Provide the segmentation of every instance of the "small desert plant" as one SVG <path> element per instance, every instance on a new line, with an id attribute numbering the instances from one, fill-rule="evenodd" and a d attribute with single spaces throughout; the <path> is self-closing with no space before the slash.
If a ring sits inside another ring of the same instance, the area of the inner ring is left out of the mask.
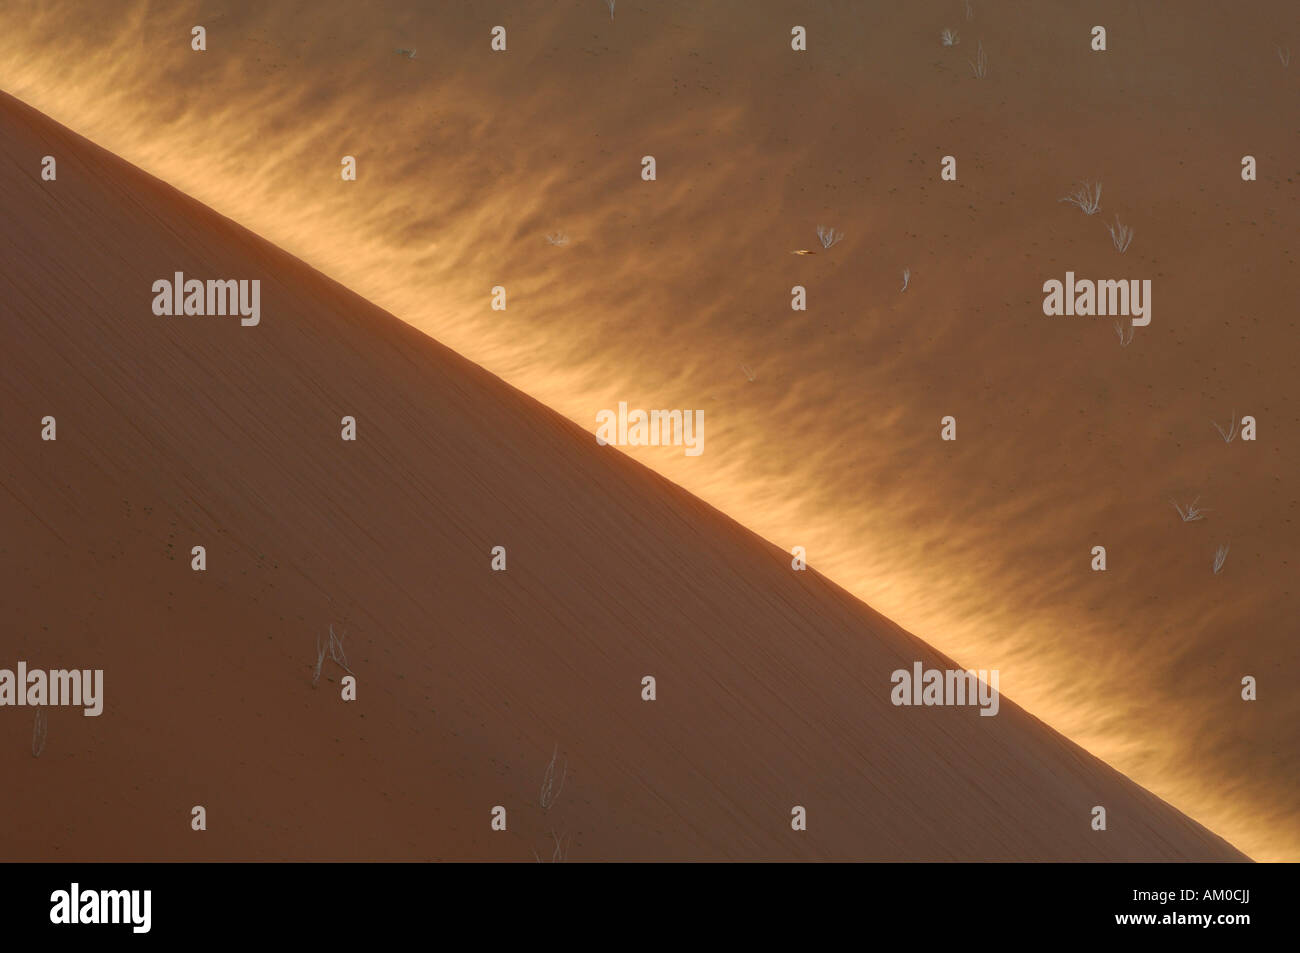
<path id="1" fill-rule="evenodd" d="M 1276 49 L 1279 60 L 1284 67 L 1288 67 L 1291 57 L 1289 49 L 1277 45 Z"/>
<path id="2" fill-rule="evenodd" d="M 973 20 L 974 13 L 971 0 L 965 0 L 964 4 L 965 10 L 965 17 L 967 21 Z"/>
<path id="3" fill-rule="evenodd" d="M 32 741 L 32 755 L 39 758 L 45 749 L 48 726 L 46 714 L 43 707 L 37 707 L 35 711 L 35 720 Z"/>
<path id="4" fill-rule="evenodd" d="M 1127 347 L 1132 343 L 1135 333 L 1131 320 L 1126 324 L 1117 319 L 1113 323 L 1116 332 L 1122 347 Z"/>
<path id="5" fill-rule="evenodd" d="M 1101 182 L 1083 182 L 1072 192 L 1059 201 L 1079 206 L 1085 215 L 1096 215 L 1097 209 L 1101 209 Z"/>
<path id="6" fill-rule="evenodd" d="M 953 30 L 945 28 L 940 33 L 941 42 L 944 47 L 951 47 L 959 44 L 959 37 Z"/>
<path id="7" fill-rule="evenodd" d="M 1229 545 L 1225 544 L 1219 546 L 1216 550 L 1213 565 L 1213 574 L 1218 575 L 1222 569 L 1229 551 Z"/>
<path id="8" fill-rule="evenodd" d="M 1231 443 L 1235 436 L 1236 432 L 1236 420 L 1234 411 L 1230 420 L 1229 427 L 1226 432 L 1218 425 L 1216 421 L 1210 421 L 1221 436 L 1225 443 Z"/>
<path id="9" fill-rule="evenodd" d="M 550 245 L 557 246 L 563 246 L 568 244 L 569 240 L 568 236 L 562 232 L 551 233 L 546 235 L 546 240 Z"/>
<path id="10" fill-rule="evenodd" d="M 558 752 L 558 744 L 553 751 L 553 755 L 546 770 L 540 792 L 540 806 L 545 810 L 549 810 L 561 793 L 567 774 L 567 759 L 562 768 L 557 787 L 556 776 L 556 764 Z"/>
<path id="11" fill-rule="evenodd" d="M 742 363 L 740 366 L 747 379 L 747 381 L 752 383 L 756 378 L 756 376 L 752 369 L 746 364 Z"/>
<path id="12" fill-rule="evenodd" d="M 1115 224 L 1106 226 L 1111 236 L 1114 247 L 1122 254 L 1126 251 L 1130 244 L 1134 235 L 1133 227 L 1122 225 L 1117 214 L 1115 220 Z"/>
<path id="13" fill-rule="evenodd" d="M 341 636 L 336 636 L 331 623 L 327 642 L 323 644 L 317 635 L 317 660 L 314 667 L 312 685 L 316 686 L 322 673 L 323 663 L 327 654 L 330 658 L 350 674 L 354 674 L 349 667 L 343 647 L 343 641 L 346 636 L 346 632 Z"/>
<path id="14" fill-rule="evenodd" d="M 323 645 L 318 635 L 316 639 L 317 647 L 317 660 L 314 667 L 312 683 L 314 687 L 318 682 L 322 671 L 323 663 L 327 653 L 327 647 Z"/>
<path id="15" fill-rule="evenodd" d="M 549 862 L 556 863 L 562 863 L 567 860 L 568 852 L 568 844 L 558 835 L 553 831 L 549 831 L 554 844 Z M 542 863 L 543 860 L 534 847 L 534 855 L 538 863 Z"/>
<path id="16" fill-rule="evenodd" d="M 985 78 L 987 74 L 987 57 L 982 46 L 982 41 L 977 41 L 977 52 L 975 60 L 968 60 L 973 72 L 974 77 L 981 80 Z"/>
<path id="17" fill-rule="evenodd" d="M 908 289 L 910 281 L 910 268 L 905 267 L 902 271 L 903 283 L 900 291 L 904 292 Z"/>
<path id="18" fill-rule="evenodd" d="M 403 55 L 411 59 L 414 59 L 416 55 L 416 49 L 407 49 L 399 48 L 394 51 L 399 55 Z"/>
<path id="19" fill-rule="evenodd" d="M 1195 521 L 1205 519 L 1204 514 L 1208 509 L 1198 507 L 1199 496 L 1185 507 L 1181 506 L 1176 502 L 1172 500 L 1170 501 L 1184 522 Z"/>
<path id="20" fill-rule="evenodd" d="M 1080 184 L 1072 193 L 1058 201 L 1074 205 L 1081 209 L 1084 213 L 1090 216 L 1096 214 L 1100 207 L 1100 198 L 1103 185 L 1099 182 L 1093 183 L 1084 183 Z"/>
<path id="21" fill-rule="evenodd" d="M 614 18 L 615 6 L 616 0 L 605 0 L 606 3 L 609 9 L 611 20 L 615 19 Z"/>
<path id="22" fill-rule="evenodd" d="M 845 235 L 835 229 L 819 225 L 816 230 L 816 234 L 822 245 L 823 249 L 828 249 L 842 240 Z"/>
<path id="23" fill-rule="evenodd" d="M 350 674 L 353 674 L 348 664 L 343 648 L 343 641 L 346 637 L 346 633 L 340 636 L 335 636 L 332 625 L 330 627 L 330 657 L 346 671 Z"/>

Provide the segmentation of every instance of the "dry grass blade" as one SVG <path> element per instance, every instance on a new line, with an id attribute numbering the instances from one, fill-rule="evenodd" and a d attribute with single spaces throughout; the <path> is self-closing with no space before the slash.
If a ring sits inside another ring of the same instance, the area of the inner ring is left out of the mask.
<path id="1" fill-rule="evenodd" d="M 39 758 L 45 749 L 48 726 L 47 716 L 43 707 L 37 707 L 35 713 L 35 719 L 32 742 L 32 755 Z"/>
<path id="2" fill-rule="evenodd" d="M 549 810 L 561 793 L 567 774 L 567 760 L 562 767 L 557 786 L 556 775 L 556 765 L 558 753 L 558 744 L 553 751 L 553 755 L 547 767 L 541 787 L 539 800 L 541 807 L 545 810 Z"/>
<path id="3" fill-rule="evenodd" d="M 817 226 L 816 233 L 822 245 L 823 249 L 828 249 L 842 240 L 844 236 L 842 232 L 838 232 L 836 229 L 823 226 Z"/>
<path id="4" fill-rule="evenodd" d="M 568 856 L 569 844 L 552 830 L 549 832 L 553 840 L 553 847 L 549 863 L 562 863 L 566 861 Z M 539 863 L 543 863 L 543 860 L 534 847 L 533 851 L 535 859 Z"/>
<path id="5" fill-rule="evenodd" d="M 1132 343 L 1135 333 L 1131 320 L 1127 323 L 1123 323 L 1117 318 L 1113 324 L 1122 347 L 1127 347 Z"/>
<path id="6" fill-rule="evenodd" d="M 346 633 L 340 636 L 336 635 L 331 623 L 327 642 L 323 644 L 317 635 L 317 657 L 313 672 L 312 682 L 313 688 L 317 685 L 322 673 L 324 660 L 327 656 L 346 671 L 349 675 L 354 675 L 347 660 L 343 645 Z"/>
<path id="7" fill-rule="evenodd" d="M 317 647 L 317 660 L 314 667 L 312 685 L 316 686 L 321 675 L 324 660 L 328 651 L 328 647 L 322 644 L 318 635 L 316 639 Z"/>
<path id="8" fill-rule="evenodd" d="M 1082 183 L 1071 193 L 1058 201 L 1074 205 L 1081 209 L 1084 213 L 1090 216 L 1096 214 L 1100 207 L 1100 198 L 1103 185 L 1099 182 L 1094 183 Z"/>
<path id="9" fill-rule="evenodd" d="M 350 674 L 354 674 L 348 664 L 343 648 L 343 641 L 346 636 L 346 632 L 341 636 L 335 636 L 331 623 L 330 630 L 330 637 L 329 650 L 331 659 L 341 666 L 342 668 Z"/>
<path id="10" fill-rule="evenodd" d="M 1116 215 L 1114 227 L 1108 224 L 1107 228 L 1111 236 L 1114 247 L 1122 254 L 1126 251 L 1130 244 L 1134 235 L 1134 229 L 1129 226 L 1124 226 Z"/>
<path id="11" fill-rule="evenodd" d="M 1189 522 L 1205 519 L 1204 514 L 1208 509 L 1198 507 L 1199 496 L 1185 507 L 1172 500 L 1170 501 L 1184 522 Z"/>
<path id="12" fill-rule="evenodd" d="M 1236 431 L 1236 420 L 1234 411 L 1227 431 L 1220 427 L 1215 420 L 1210 421 L 1225 443 L 1231 443 L 1235 437 Z"/>

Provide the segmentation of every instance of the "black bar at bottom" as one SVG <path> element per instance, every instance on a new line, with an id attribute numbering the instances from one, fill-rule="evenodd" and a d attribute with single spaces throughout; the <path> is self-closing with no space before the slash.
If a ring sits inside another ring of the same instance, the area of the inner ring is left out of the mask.
<path id="1" fill-rule="evenodd" d="M 787 939 L 830 946 L 835 935 L 971 940 L 1017 936 L 1169 938 L 1179 944 L 1195 936 L 1227 943 L 1258 939 L 1287 927 L 1296 904 L 1296 868 L 1292 865 L 1033 864 L 647 865 L 543 865 L 293 864 L 9 864 L 0 906 L 6 940 L 24 936 L 97 944 L 284 937 L 302 941 L 424 936 L 447 943 L 502 942 L 517 933 L 521 942 L 581 940 L 614 945 L 645 939 L 674 943 L 716 933 L 731 946 L 750 935 L 766 944 Z"/>

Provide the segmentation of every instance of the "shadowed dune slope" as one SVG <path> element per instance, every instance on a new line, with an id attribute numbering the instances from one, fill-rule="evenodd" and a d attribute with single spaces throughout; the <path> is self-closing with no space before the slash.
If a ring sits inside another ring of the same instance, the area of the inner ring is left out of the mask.
<path id="1" fill-rule="evenodd" d="M 51 709 L 45 754 L 30 756 L 31 709 L 0 708 L 1 854 L 24 859 L 458 859 L 531 861 L 562 841 L 570 859 L 1245 859 L 1228 844 L 1005 700 L 996 718 L 968 709 L 892 707 L 889 672 L 917 661 L 947 667 L 949 661 L 814 572 L 793 573 L 785 553 L 548 409 L 254 235 L 8 97 L 0 98 L 4 358 L 0 524 L 6 666 L 104 668 L 105 713 Z M 179 270 L 191 277 L 261 279 L 262 324 L 245 329 L 232 317 L 154 317 L 150 284 Z M 360 697 L 344 704 L 335 665 L 311 688 L 315 642 L 331 623 L 343 630 Z M 549 812 L 537 805 L 544 769 L 557 746 L 566 781 Z M 39 156 L 59 156 L 58 182 L 39 181 Z M 507 546 L 508 571 L 490 572 L 489 550 Z M 358 441 L 340 440 L 341 416 L 357 417 Z M 1107 807 L 1109 830 L 1090 831 L 1090 809 Z M 791 831 L 791 806 L 808 809 L 808 831 Z M 641 677 L 657 677 L 658 701 L 641 701 Z M 508 809 L 508 831 L 489 830 L 494 805 Z M 190 830 L 192 806 L 206 807 L 209 830 Z M 57 418 L 57 441 L 38 439 L 43 416 Z M 207 571 L 190 570 L 194 545 L 206 546 Z"/>

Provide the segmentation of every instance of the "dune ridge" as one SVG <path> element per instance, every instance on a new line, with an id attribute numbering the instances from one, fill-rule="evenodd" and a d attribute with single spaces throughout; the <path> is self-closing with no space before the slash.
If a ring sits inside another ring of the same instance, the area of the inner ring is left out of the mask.
<path id="1" fill-rule="evenodd" d="M 586 428 L 615 405 L 702 408 L 708 449 L 697 459 L 651 447 L 625 451 L 785 549 L 801 544 L 819 572 L 965 665 L 1001 670 L 1003 689 L 1057 730 L 1260 859 L 1300 859 L 1300 716 L 1295 481 L 1300 465 L 1297 332 L 1300 132 L 1282 119 L 1300 110 L 1300 71 L 1279 61 L 1278 47 L 1300 52 L 1300 9 L 1290 0 L 1230 5 L 1211 0 L 981 1 L 962 3 L 776 3 L 769 0 L 624 0 L 614 21 L 595 0 L 551 5 L 522 0 L 324 2 L 15 0 L 0 10 L 0 87 L 263 236 Z M 1153 280 L 1153 322 L 1122 348 L 1110 320 L 1044 317 L 1040 288 L 1066 273 Z M 1258 442 L 1224 444 L 1210 422 L 1251 414 L 1260 422 Z M 1059 200 L 1085 180 L 1103 183 L 1100 214 L 1090 217 Z M 1210 518 L 1183 525 L 1169 503 L 1199 497 Z M 820 224 L 846 234 L 835 248 L 804 257 Z M 1121 256 L 1104 228 L 1118 216 L 1137 236 Z M 789 50 L 794 20 L 808 28 L 807 53 Z M 944 415 L 958 418 L 958 442 L 937 440 Z M 989 75 L 976 81 L 967 63 L 982 45 Z M 639 161 L 657 155 L 659 180 L 641 182 Z M 508 52 L 489 48 L 494 24 L 509 28 Z M 807 286 L 808 312 L 789 310 L 794 284 Z M 1094 23 L 1108 29 L 1108 51 L 1089 49 Z M 1258 701 L 1240 700 L 1242 676 L 1258 678 Z M 357 181 L 340 181 L 342 156 L 358 158 Z M 207 52 L 189 48 L 194 24 L 208 28 Z M 1093 546 L 1107 546 L 1108 571 L 1090 570 Z M 1239 178 L 1244 154 L 1258 160 L 1258 182 Z M 509 289 L 508 311 L 488 307 L 495 285 Z M 939 180 L 943 156 L 956 158 L 957 181 Z M 1231 544 L 1225 571 L 1212 576 L 1214 552 Z"/>
<path id="2" fill-rule="evenodd" d="M 104 668 L 104 715 L 51 710 L 46 752 L 32 759 L 23 709 L 0 709 L 6 811 L 0 848 L 13 859 L 365 859 L 533 861 L 558 836 L 572 860 L 795 859 L 1245 860 L 1245 855 L 1003 698 L 1000 713 L 892 707 L 888 672 L 917 662 L 948 668 L 954 663 L 813 571 L 793 573 L 785 552 L 509 385 L 245 229 L 6 95 L 0 97 L 0 202 L 7 211 L 0 285 L 7 353 L 0 394 L 3 453 L 0 554 L 11 654 L 36 666 Z M 262 323 L 242 328 L 237 317 L 153 316 L 150 284 L 177 271 L 262 281 Z M 313 643 L 332 624 L 344 631 L 359 700 L 341 703 L 334 668 L 312 689 Z M 546 763 L 557 746 L 568 780 L 549 812 L 536 803 Z M 58 183 L 39 180 L 40 156 L 59 156 Z M 1109 830 L 1089 830 L 1091 805 L 1107 806 Z M 491 546 L 507 546 L 508 571 L 489 570 Z M 357 442 L 339 440 L 340 416 L 356 416 Z M 189 830 L 191 805 L 207 808 L 209 830 Z M 488 829 L 493 805 L 508 808 L 508 831 Z M 808 831 L 790 830 L 791 806 L 808 808 Z M 57 417 L 57 441 L 38 440 L 42 416 Z M 190 570 L 190 546 L 206 546 L 207 571 Z M 641 701 L 640 678 L 658 678 L 658 700 Z"/>

